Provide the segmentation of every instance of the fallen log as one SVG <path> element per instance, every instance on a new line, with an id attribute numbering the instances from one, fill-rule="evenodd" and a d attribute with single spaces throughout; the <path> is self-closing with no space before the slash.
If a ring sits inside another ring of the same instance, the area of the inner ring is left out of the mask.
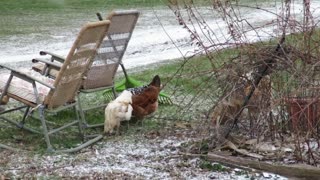
<path id="1" fill-rule="evenodd" d="M 302 178 L 310 180 L 316 180 L 320 179 L 320 168 L 315 167 L 308 165 L 302 164 L 304 165 L 287 165 L 273 164 L 256 160 L 250 160 L 252 159 L 230 156 L 224 155 L 216 153 L 208 153 L 207 157 L 207 161 L 208 160 L 220 163 L 229 166 L 236 166 L 240 168 L 244 166 L 245 167 L 247 167 L 263 171 L 265 171 L 269 172 L 288 177 L 297 178 Z"/>

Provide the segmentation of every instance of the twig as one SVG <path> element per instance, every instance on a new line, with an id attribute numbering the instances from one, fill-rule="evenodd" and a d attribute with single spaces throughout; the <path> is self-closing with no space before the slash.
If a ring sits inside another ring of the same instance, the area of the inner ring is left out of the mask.
<path id="1" fill-rule="evenodd" d="M 1 148 L 5 149 L 16 152 L 21 151 L 22 151 L 22 150 L 8 146 L 0 143 L 0 150 Z"/>
<path id="2" fill-rule="evenodd" d="M 241 108 L 237 113 L 234 118 L 233 123 L 231 127 L 228 131 L 225 136 L 227 139 L 230 133 L 236 125 L 241 114 L 247 105 L 255 90 L 258 86 L 262 78 L 266 75 L 267 75 L 269 69 L 275 61 L 274 59 L 270 59 L 265 61 L 267 62 L 260 68 L 259 69 L 257 73 L 257 76 L 254 77 L 254 83 L 252 87 L 251 85 L 251 89 L 249 93 L 245 98 L 242 104 Z M 289 11 L 286 17 L 281 39 L 276 48 L 275 51 L 278 55 L 281 52 L 283 43 L 285 42 L 286 35 L 286 31 L 285 30 L 287 26 L 288 20 L 290 15 Z M 290 2 L 289 2 L 285 5 L 287 5 L 287 11 L 288 11 L 290 6 Z"/>

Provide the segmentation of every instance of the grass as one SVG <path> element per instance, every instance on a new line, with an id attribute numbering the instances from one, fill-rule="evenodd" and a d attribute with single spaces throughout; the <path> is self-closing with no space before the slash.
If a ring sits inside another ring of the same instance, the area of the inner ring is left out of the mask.
<path id="1" fill-rule="evenodd" d="M 211 71 L 212 67 L 211 64 L 206 57 L 196 57 L 187 61 L 181 60 L 177 60 L 169 63 L 167 62 L 160 65 L 150 66 L 137 70 L 129 70 L 128 74 L 146 84 L 150 81 L 150 77 L 152 77 L 156 74 L 159 74 L 163 83 L 169 82 L 163 90 L 173 97 L 177 103 L 176 96 L 182 96 L 184 93 L 192 96 L 198 94 L 199 84 L 203 84 L 201 89 L 210 89 L 211 96 L 215 96 L 212 92 L 212 86 L 216 85 L 215 80 L 207 81 L 208 77 L 210 80 L 210 73 L 204 74 L 205 75 L 192 76 L 189 74 L 195 74 L 197 70 Z M 168 106 L 160 105 L 159 109 L 153 117 L 145 119 L 142 124 L 139 122 L 133 122 L 123 123 L 120 130 L 123 134 L 121 136 L 127 137 L 141 135 L 145 133 L 162 129 L 171 121 L 177 121 L 183 119 L 193 118 L 193 112 L 189 111 L 184 114 L 184 118 L 176 114 L 182 108 L 175 105 Z M 0 142 L 4 143 L 8 143 L 14 146 L 35 151 L 40 153 L 45 152 L 46 146 L 42 136 L 36 134 L 32 134 L 14 127 L 9 126 L 6 123 L 0 124 Z M 81 142 L 81 139 L 77 137 L 77 127 L 69 129 L 59 134 L 53 138 L 53 143 L 59 148 L 69 148 Z M 70 110 L 63 111 L 64 112 L 48 116 L 48 120 L 53 122 L 57 125 L 63 124 L 66 120 L 74 117 L 74 113 Z M 87 118 L 97 122 L 103 122 L 104 118 L 104 113 L 103 108 L 99 110 L 95 110 L 87 112 Z M 226 58 L 234 52 L 228 50 L 220 54 L 222 58 Z M 29 118 L 28 122 L 31 122 L 32 126 L 40 127 L 39 122 Z M 84 100 L 84 104 L 93 100 L 91 99 L 98 99 L 93 96 Z M 92 133 L 101 133 L 103 129 L 99 128 L 98 129 L 89 131 Z M 14 114 L 12 118 L 17 119 L 21 118 L 22 115 Z M 101 94 L 97 94 L 98 98 L 103 101 L 103 97 Z M 208 94 L 203 94 L 203 100 L 209 97 Z M 171 79 L 172 74 L 177 74 L 177 78 Z M 117 77 L 121 79 L 123 77 L 119 76 Z"/>
<path id="2" fill-rule="evenodd" d="M 127 9 L 135 7 L 144 7 L 153 2 L 159 2 L 154 0 L 142 1 L 137 0 L 123 1 L 93 0 L 26 0 L 22 1 L 18 0 L 11 0 L 9 1 L 0 1 L 0 38 L 34 33 L 49 34 L 61 31 L 61 28 L 73 29 L 78 28 L 79 24 L 89 21 L 97 20 L 95 13 L 100 12 L 104 15 L 113 9 Z"/>
<path id="3" fill-rule="evenodd" d="M 45 0 L 43 1 L 39 0 L 25 1 L 11 0 L 13 1 L 0 1 L 0 18 L 1 16 L 0 25 L 0 38 L 14 35 L 15 36 L 19 35 L 35 33 L 50 34 L 50 32 L 59 32 L 61 28 L 76 27 L 88 20 L 88 12 L 92 12 L 92 18 L 95 18 L 94 13 L 97 12 L 102 12 L 103 8 L 108 6 L 101 4 L 105 1 L 84 1 L 89 3 L 85 3 L 77 4 L 78 1 L 52 1 Z"/>
<path id="4" fill-rule="evenodd" d="M 174 99 L 179 96 L 185 96 L 183 95 L 193 96 L 197 95 L 200 87 L 203 89 L 211 89 L 217 82 L 212 78 L 211 74 L 213 67 L 208 58 L 203 56 L 196 57 L 186 60 L 179 59 L 177 60 L 164 62 L 160 64 L 157 64 L 140 67 L 137 69 L 130 69 L 128 72 L 129 76 L 134 78 L 140 81 L 144 84 L 148 84 L 153 76 L 157 74 L 160 75 L 162 83 L 166 85 L 163 90 Z M 183 114 L 183 118 L 178 112 L 184 107 L 179 102 L 174 105 L 160 105 L 159 109 L 154 116 L 143 121 L 143 123 L 135 122 L 124 123 L 119 132 L 123 132 L 122 136 L 130 136 L 144 133 L 164 128 L 170 121 L 177 121 L 182 119 L 189 120 L 194 119 L 192 112 Z M 90 123 L 100 123 L 104 121 L 104 109 L 97 109 L 99 110 L 88 111 L 86 114 L 87 119 L 91 119 Z M 106 101 L 103 97 L 103 92 L 97 92 L 99 93 L 84 97 L 82 103 L 88 106 Z M 49 120 L 54 121 L 58 124 L 73 116 L 73 112 L 68 111 L 49 117 Z M 75 129 L 72 131 L 68 130 L 67 133 L 62 136 L 64 140 L 61 146 L 66 148 L 73 144 L 79 143 L 79 141 L 67 140 L 69 136 L 72 137 L 76 133 Z M 219 58 L 223 61 L 235 51 L 226 50 L 219 54 Z M 196 98 L 208 99 L 208 94 L 203 93 L 202 96 Z M 121 72 L 117 77 L 116 82 L 124 78 Z M 42 152 L 45 148 L 44 142 L 40 142 L 43 144 L 39 147 Z M 98 128 L 97 131 L 90 131 L 93 133 L 102 132 L 102 128 Z M 58 142 L 60 141 L 59 137 L 54 141 Z M 172 78 L 175 73 L 176 78 Z M 212 96 L 212 91 L 208 93 Z M 68 132 L 73 132 L 73 134 L 68 134 Z M 25 143 L 32 143 L 30 141 Z"/>
<path id="5" fill-rule="evenodd" d="M 210 71 L 211 68 L 210 63 L 206 57 L 197 57 L 187 61 L 181 60 L 172 61 L 139 68 L 139 70 L 133 69 L 128 71 L 129 75 L 145 84 L 148 84 L 154 75 L 159 74 L 161 78 L 162 83 L 168 83 L 164 90 L 167 94 L 173 94 L 177 89 L 177 87 L 184 87 L 178 91 L 184 94 L 196 94 L 195 87 L 202 83 L 203 80 L 210 76 L 198 76 L 192 77 L 183 75 L 182 72 L 187 72 L 194 73 L 199 70 Z M 166 117 L 172 120 L 178 120 L 176 113 L 180 107 L 173 105 L 161 105 L 156 113 L 154 117 L 148 118 L 143 121 L 142 126 L 139 121 L 135 122 L 124 123 L 120 130 L 123 136 L 130 136 L 138 134 L 141 134 L 155 130 L 163 129 L 167 123 Z M 44 152 L 46 149 L 46 145 L 42 136 L 36 135 L 32 135 L 27 132 L 14 127 L 8 128 L 7 123 L 2 126 L 0 124 L 0 141 L 4 143 L 8 143 L 14 146 L 23 147 L 24 149 L 35 150 L 39 152 Z M 81 139 L 76 137 L 77 133 L 77 127 L 67 130 L 58 134 L 53 139 L 53 143 L 59 148 L 68 148 L 81 142 Z M 47 116 L 48 121 L 54 122 L 55 126 L 62 125 L 68 119 L 74 118 L 74 112 L 71 110 L 67 110 L 60 113 Z M 99 109 L 86 112 L 86 117 L 95 123 L 102 122 L 104 121 L 104 109 Z M 93 95 L 87 96 L 82 100 L 83 104 L 88 106 L 105 101 L 102 94 L 104 92 L 99 92 Z M 32 125 L 36 127 L 40 127 L 39 121 L 30 118 L 28 121 Z M 22 114 L 13 114 L 10 118 L 20 119 Z M 99 129 L 89 131 L 91 133 L 101 133 L 103 128 L 97 128 Z M 180 74 L 178 78 L 171 79 L 171 76 L 176 73 Z M 119 80 L 123 78 L 121 73 L 117 78 Z M 189 113 L 184 115 L 189 116 Z"/>
<path id="6" fill-rule="evenodd" d="M 89 20 L 96 20 L 95 13 L 100 12 L 104 14 L 113 9 L 147 8 L 157 6 L 167 6 L 167 0 L 22 0 L 11 0 L 9 1 L 0 1 L 0 38 L 34 33 L 44 33 L 48 34 L 61 31 L 61 27 L 66 28 L 78 28 L 79 24 L 83 24 Z M 195 3 L 208 5 L 212 1 L 204 0 L 199 0 Z M 250 3 L 256 1 L 249 0 Z"/>
<path id="7" fill-rule="evenodd" d="M 194 119 L 191 111 L 184 113 L 184 117 L 178 116 L 177 112 L 184 108 L 181 106 L 190 104 L 187 99 L 197 98 L 203 100 L 199 109 L 205 111 L 212 106 L 213 98 L 217 98 L 219 92 L 214 91 L 217 87 L 217 82 L 212 73 L 215 68 L 219 67 L 230 58 L 238 54 L 238 50 L 224 50 L 215 55 L 215 61 L 219 64 L 214 64 L 206 57 L 196 57 L 191 59 L 166 62 L 152 66 L 140 67 L 138 71 L 133 69 L 129 71 L 130 76 L 146 84 L 150 81 L 151 77 L 157 74 L 161 77 L 162 83 L 166 85 L 164 91 L 175 99 L 178 105 L 168 106 L 160 106 L 154 118 L 147 119 L 141 129 L 141 124 L 137 123 L 129 123 L 130 129 L 126 125 L 121 127 L 124 136 L 130 136 L 139 132 L 157 130 L 165 125 L 165 121 L 157 119 L 157 117 L 176 120 L 181 119 Z M 0 16 L 2 17 L 0 21 L 0 38 L 12 35 L 27 34 L 34 32 L 36 28 L 38 33 L 48 33 L 53 30 L 60 31 L 60 27 L 73 26 L 78 27 L 80 21 L 84 21 L 95 18 L 93 12 L 104 11 L 115 8 L 146 7 L 156 5 L 163 5 L 164 1 L 150 0 L 108 0 L 104 1 L 98 0 L 31 0 L 27 1 L 13 0 L 8 1 L 0 1 Z M 11 143 L 22 147 L 27 146 L 27 149 L 35 149 L 41 152 L 45 151 L 46 146 L 41 136 L 32 134 L 4 124 L 0 124 L 0 142 Z M 53 141 L 61 147 L 70 147 L 80 142 L 80 138 L 74 138 L 77 134 L 75 128 L 62 133 Z M 57 124 L 62 124 L 74 115 L 72 111 L 66 111 L 56 115 L 48 116 L 49 120 L 53 121 Z M 103 122 L 104 116 L 103 108 L 102 110 L 91 111 L 87 113 L 87 117 L 95 122 Z M 86 98 L 84 102 L 97 102 L 92 100 L 103 101 L 103 95 L 100 93 L 93 97 Z M 287 41 L 291 43 L 302 42 L 303 37 L 289 35 Z M 40 127 L 39 121 L 31 125 Z M 15 114 L 13 118 L 18 119 L 22 117 Z M 119 79 L 124 78 L 119 75 Z M 38 27 L 33 25 L 39 24 Z M 204 0 L 200 2 L 208 2 Z M 206 101 L 210 103 L 202 103 Z M 101 132 L 100 128 L 97 132 Z"/>
<path id="8" fill-rule="evenodd" d="M 197 96 L 202 103 L 208 99 L 219 96 L 212 91 L 212 90 L 217 88 L 217 83 L 212 73 L 213 69 L 222 64 L 228 62 L 226 61 L 240 52 L 234 49 L 227 49 L 215 54 L 215 60 L 220 64 L 214 64 L 206 57 L 202 56 L 193 58 L 186 60 L 179 60 L 163 62 L 159 64 L 145 66 L 138 69 L 130 69 L 128 72 L 129 75 L 145 84 L 149 83 L 150 79 L 156 74 L 160 75 L 162 82 L 165 86 L 164 91 L 172 97 L 176 103 L 176 105 L 167 106 L 161 105 L 156 113 L 154 117 L 148 118 L 142 124 L 139 122 L 133 122 L 125 123 L 121 128 L 122 136 L 133 136 L 156 130 L 163 129 L 170 120 L 194 119 L 192 110 L 185 113 L 183 118 L 177 115 L 178 111 L 184 108 L 181 103 L 178 103 L 180 95 L 183 99 L 182 102 L 186 100 L 187 95 L 192 97 Z M 15 146 L 22 147 L 25 149 L 34 150 L 38 152 L 45 152 L 46 146 L 43 137 L 23 131 L 14 127 L 9 127 L 4 124 L 0 124 L 0 141 L 4 143 L 10 143 Z M 52 141 L 60 148 L 69 148 L 81 142 L 79 138 L 77 138 L 77 127 L 59 134 Z M 53 122 L 58 125 L 63 123 L 68 119 L 74 117 L 74 114 L 70 109 L 61 113 L 54 115 L 48 116 L 48 120 Z M 104 113 L 103 109 L 90 111 L 87 114 L 88 119 L 94 120 L 96 122 L 103 122 L 104 118 Z M 102 93 L 100 92 L 83 100 L 85 105 L 88 102 L 98 103 L 100 101 L 104 101 Z M 39 122 L 29 119 L 33 126 L 40 127 Z M 13 118 L 17 119 L 21 118 L 21 115 L 14 114 Z M 90 132 L 97 133 L 102 132 L 102 128 Z M 200 107 L 200 111 L 206 111 L 206 107 Z M 124 77 L 121 75 L 117 77 L 118 81 Z M 288 36 L 288 42 L 290 42 L 293 37 Z M 200 89 L 209 91 L 199 93 Z M 213 105 L 209 104 L 209 108 Z"/>
<path id="9" fill-rule="evenodd" d="M 89 19 L 96 20 L 94 13 L 97 12 L 104 12 L 113 8 L 126 8 L 143 6 L 144 7 L 148 6 L 154 3 L 160 4 L 161 1 L 151 0 L 145 1 L 137 0 L 123 1 L 119 0 L 115 1 L 109 0 L 105 1 L 97 0 L 28 0 L 26 1 L 14 0 L 8 1 L 0 1 L 0 39 L 3 38 L 14 35 L 15 36 L 34 33 L 35 32 L 40 33 L 49 34 L 53 31 L 61 31 L 61 27 L 65 28 L 74 27 L 78 27 L 80 23 L 86 21 Z M 34 149 L 41 152 L 45 151 L 46 147 L 43 137 L 38 135 L 31 134 L 12 126 L 8 126 L 7 122 L 0 125 L 0 141 L 4 143 L 8 143 L 14 146 L 32 150 Z M 67 148 L 80 142 L 80 138 L 74 138 L 77 134 L 77 128 L 73 128 L 59 134 L 53 139 L 53 143 L 58 147 Z M 74 116 L 73 112 L 70 110 L 54 115 L 48 116 L 48 120 L 53 122 L 57 125 L 61 125 L 68 119 Z M 103 122 L 104 118 L 104 113 L 102 108 L 101 110 L 93 111 L 87 113 L 88 119 L 91 119 L 96 122 Z M 148 83 L 153 72 L 149 71 L 144 74 L 139 73 L 136 77 L 144 83 Z M 158 129 L 158 125 L 163 125 L 163 123 L 157 124 L 157 121 L 147 121 L 146 126 L 151 128 L 143 128 L 146 129 Z M 164 74 L 163 72 L 167 69 L 171 72 L 175 71 L 178 67 L 167 65 L 156 72 L 159 74 Z M 128 134 L 133 134 L 137 131 L 141 131 L 140 124 L 132 125 Z M 31 118 L 27 121 L 33 126 L 38 128 L 41 127 L 39 121 Z M 13 114 L 9 117 L 18 120 L 21 118 L 21 114 Z M 96 98 L 93 97 L 85 102 L 90 102 Z M 163 82 L 167 80 L 169 76 L 162 78 Z M 102 97 L 102 95 L 98 93 L 97 97 Z M 175 65 L 179 66 L 179 62 Z M 101 128 L 97 131 L 101 132 Z"/>

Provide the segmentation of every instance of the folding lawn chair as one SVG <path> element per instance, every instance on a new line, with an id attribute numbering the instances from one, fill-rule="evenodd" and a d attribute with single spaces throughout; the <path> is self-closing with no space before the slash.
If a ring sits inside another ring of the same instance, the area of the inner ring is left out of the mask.
<path id="1" fill-rule="evenodd" d="M 123 66 L 122 62 L 122 58 L 125 52 L 127 47 L 138 18 L 139 16 L 139 12 L 134 10 L 128 10 L 124 11 L 115 11 L 110 14 L 106 19 L 111 21 L 111 23 L 106 36 L 101 45 L 97 55 L 89 71 L 85 80 L 84 80 L 80 89 L 80 93 L 90 93 L 108 89 L 112 89 L 112 94 L 106 99 L 110 100 L 114 99 L 116 95 L 114 84 L 114 79 L 119 65 Z M 36 63 L 33 67 L 33 69 L 45 75 L 52 77 L 57 77 L 57 73 L 59 69 L 55 66 L 51 66 L 50 63 L 46 64 L 41 63 Z M 81 117 L 87 122 L 85 116 L 85 111 L 101 107 L 105 107 L 107 103 L 100 104 L 100 105 L 88 108 L 82 108 L 80 94 L 78 96 L 79 105 L 79 109 Z M 52 63 L 56 64 L 55 61 L 62 62 L 64 61 L 64 58 L 49 52 L 41 51 L 40 54 L 43 55 L 50 55 Z M 94 124 L 90 125 L 87 123 L 86 127 L 95 127 L 103 125 L 102 123 Z M 33 61 L 38 62 L 38 58 Z"/>
<path id="2" fill-rule="evenodd" d="M 50 67 L 55 67 L 60 70 L 57 71 L 56 78 L 54 79 L 43 76 L 36 72 L 18 71 L 3 65 L 0 66 L 9 70 L 10 74 L 2 74 L 0 77 L 0 90 L 2 93 L 0 98 L 1 102 L 7 98 L 11 98 L 24 104 L 23 106 L 11 109 L 7 109 L 0 113 L 0 120 L 9 122 L 21 128 L 43 135 L 47 146 L 47 151 L 55 151 L 51 143 L 50 136 L 55 133 L 59 132 L 64 129 L 74 125 L 78 125 L 79 132 L 83 135 L 82 128 L 82 121 L 78 114 L 75 98 L 79 90 L 79 88 L 89 68 L 92 64 L 98 49 L 109 27 L 110 21 L 106 20 L 101 22 L 87 23 L 81 30 L 69 53 L 61 65 L 57 68 L 56 63 L 42 61 Z M 77 118 L 71 122 L 63 125 L 55 129 L 49 129 L 50 123 L 44 114 L 49 113 L 55 113 L 67 108 L 74 108 L 75 112 Z M 34 110 L 37 110 L 41 125 L 41 130 L 39 130 L 26 123 L 26 119 Z M 95 138 L 90 140 L 79 146 L 74 148 L 64 150 L 60 150 L 60 152 L 75 152 L 97 141 L 103 137 L 100 135 Z M 6 113 L 15 112 L 24 108 L 26 109 L 21 122 L 13 120 Z M 0 148 L 9 147 L 0 143 Z"/>

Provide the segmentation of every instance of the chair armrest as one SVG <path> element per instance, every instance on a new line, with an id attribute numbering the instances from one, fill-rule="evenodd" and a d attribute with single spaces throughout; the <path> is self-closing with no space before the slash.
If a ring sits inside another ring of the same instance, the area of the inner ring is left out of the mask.
<path id="1" fill-rule="evenodd" d="M 62 63 L 65 61 L 65 58 L 61 56 L 50 52 L 44 51 L 40 51 L 40 55 L 50 55 L 54 61 L 55 60 L 56 60 Z"/>
<path id="2" fill-rule="evenodd" d="M 35 58 L 31 60 L 33 61 L 31 62 L 36 63 L 41 62 L 45 64 L 51 68 L 51 67 L 59 70 L 61 68 L 62 64 L 60 64 L 43 59 Z"/>
<path id="3" fill-rule="evenodd" d="M 3 64 L 0 64 L 0 67 L 3 68 L 10 70 L 13 75 L 24 80 L 31 82 L 35 81 L 43 85 L 48 87 L 53 90 L 56 88 L 54 87 L 50 84 L 30 75 L 18 70 L 12 68 Z"/>

